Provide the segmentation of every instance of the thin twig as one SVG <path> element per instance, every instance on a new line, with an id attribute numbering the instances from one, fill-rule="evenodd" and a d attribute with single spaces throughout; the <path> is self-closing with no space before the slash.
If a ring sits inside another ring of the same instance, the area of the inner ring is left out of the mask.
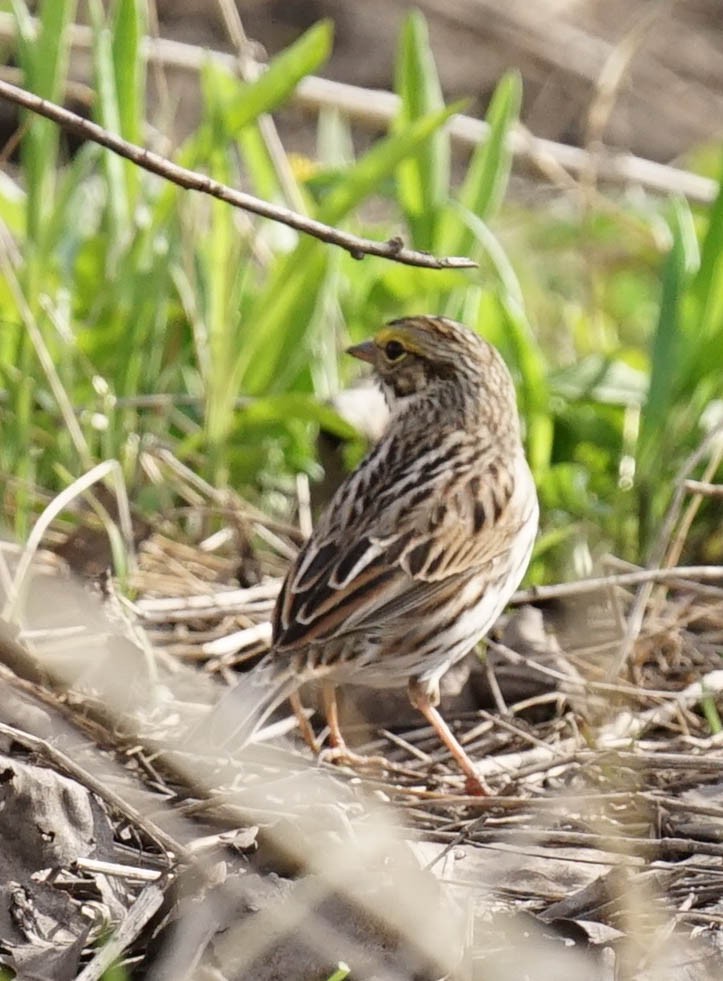
<path id="1" fill-rule="evenodd" d="M 160 907 L 164 899 L 164 889 L 161 884 L 153 883 L 145 887 L 131 906 L 119 927 L 110 938 L 104 941 L 100 949 L 77 977 L 77 981 L 99 981 L 110 969 L 125 949 L 135 941 L 149 921 Z M 164 877 L 164 885 L 168 884 L 168 877 Z"/>
<path id="2" fill-rule="evenodd" d="M 505 717 L 511 713 L 506 703 L 495 673 L 493 666 L 489 658 L 485 658 L 484 667 L 487 680 L 498 714 Z"/>
<path id="3" fill-rule="evenodd" d="M 257 215 L 277 221 L 320 240 L 344 248 L 354 258 L 361 259 L 365 255 L 374 255 L 408 265 L 439 269 L 446 268 L 463 269 L 476 267 L 477 263 L 467 257 L 436 257 L 424 252 L 405 248 L 398 237 L 384 242 L 362 238 L 258 198 L 223 184 L 205 175 L 178 165 L 157 153 L 131 143 L 65 108 L 0 79 L 0 97 L 51 120 L 63 128 L 108 149 L 144 169 L 188 190 L 195 190 Z"/>
<path id="4" fill-rule="evenodd" d="M 149 869 L 80 856 L 73 862 L 74 868 L 84 872 L 103 875 L 125 879 L 129 881 L 153 882 L 162 877 L 163 873 L 157 869 Z"/>
<path id="5" fill-rule="evenodd" d="M 711 482 L 689 479 L 684 481 L 685 488 L 688 492 L 704 496 L 715 497 L 723 497 L 723 484 L 711 483 Z"/>
<path id="6" fill-rule="evenodd" d="M 615 586 L 628 587 L 648 583 L 662 582 L 679 583 L 694 586 L 696 580 L 710 581 L 723 580 L 723 566 L 682 566 L 669 568 L 646 569 L 633 572 L 581 580 L 574 582 L 534 587 L 516 592 L 511 601 L 515 605 L 565 598 L 598 592 Z"/>

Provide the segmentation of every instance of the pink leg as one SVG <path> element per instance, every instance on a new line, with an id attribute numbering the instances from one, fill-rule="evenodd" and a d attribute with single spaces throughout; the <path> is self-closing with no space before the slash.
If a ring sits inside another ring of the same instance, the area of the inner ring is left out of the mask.
<path id="1" fill-rule="evenodd" d="M 471 760 L 439 712 L 428 692 L 412 678 L 408 686 L 410 701 L 421 712 L 437 734 L 440 740 L 448 749 L 459 767 L 466 776 L 466 790 L 470 795 L 481 796 L 488 796 L 492 793 L 477 773 Z"/>
<path id="2" fill-rule="evenodd" d="M 304 710 L 298 691 L 294 691 L 289 697 L 289 702 L 296 717 L 298 726 L 303 739 L 316 756 L 319 752 L 319 746 L 313 728 L 310 723 Z"/>
<path id="3" fill-rule="evenodd" d="M 388 761 L 383 757 L 368 757 L 353 752 L 347 746 L 340 728 L 335 685 L 329 682 L 325 682 L 322 687 L 322 692 L 324 712 L 329 729 L 330 751 L 321 755 L 333 762 L 345 763 L 355 766 L 389 766 Z"/>

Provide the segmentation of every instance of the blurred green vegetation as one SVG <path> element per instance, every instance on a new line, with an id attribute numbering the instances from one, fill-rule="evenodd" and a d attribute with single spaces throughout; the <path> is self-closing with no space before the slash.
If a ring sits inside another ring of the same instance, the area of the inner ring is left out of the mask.
<path id="1" fill-rule="evenodd" d="M 159 438 L 176 456 L 218 487 L 232 486 L 270 508 L 269 490 L 290 488 L 298 470 L 319 477 L 315 440 L 319 426 L 348 439 L 351 429 L 326 402 L 357 370 L 340 353 L 347 343 L 369 335 L 384 320 L 407 313 L 436 312 L 464 321 L 498 346 L 515 374 L 529 452 L 543 505 L 543 523 L 532 571 L 534 581 L 582 572 L 603 550 L 643 562 L 684 461 L 723 413 L 723 197 L 708 209 L 648 195 L 640 188 L 615 194 L 557 192 L 529 205 L 505 196 L 511 163 L 505 140 L 521 106 L 521 82 L 514 71 L 502 78 L 489 108 L 490 138 L 470 158 L 461 181 L 452 182 L 451 148 L 444 122 L 457 107 L 445 107 L 423 18 L 411 13 L 399 40 L 395 83 L 403 105 L 391 131 L 356 157 L 348 121 L 332 108 L 320 112 L 315 160 L 279 155 L 266 142 L 261 116 L 282 106 L 300 79 L 319 70 L 332 46 L 331 24 L 322 21 L 276 58 L 256 81 L 245 83 L 209 62 L 202 74 L 203 120 L 174 156 L 180 163 L 332 224 L 381 240 L 401 232 L 408 244 L 440 254 L 469 254 L 480 262 L 473 272 L 421 270 L 370 257 L 359 261 L 332 247 L 164 182 L 90 143 L 68 158 L 63 136 L 52 123 L 29 114 L 23 119 L 19 170 L 0 173 L 0 504 L 6 525 L 24 539 L 42 503 L 42 492 L 54 494 L 101 459 L 118 459 L 136 504 L 149 513 L 168 504 L 162 488 L 143 479 L 137 460 L 145 439 Z M 107 14 L 98 1 L 89 5 L 95 32 L 93 118 L 130 141 L 146 143 L 146 70 L 138 48 L 147 25 L 144 0 L 116 0 Z M 65 28 L 76 14 L 72 0 L 45 0 L 36 37 L 23 0 L 13 2 L 20 40 L 16 55 L 27 89 L 62 103 L 69 57 Z M 691 539 L 698 560 L 720 560 L 723 545 L 719 516 L 708 500 Z M 154 392 L 171 394 L 171 404 L 142 401 Z M 706 158 L 721 161 L 720 148 L 706 148 Z"/>

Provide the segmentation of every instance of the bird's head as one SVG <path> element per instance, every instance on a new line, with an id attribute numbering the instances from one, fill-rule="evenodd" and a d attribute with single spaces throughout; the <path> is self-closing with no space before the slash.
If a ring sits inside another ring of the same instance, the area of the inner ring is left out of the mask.
<path id="1" fill-rule="evenodd" d="M 349 348 L 348 353 L 372 365 L 391 408 L 411 396 L 456 391 L 469 402 L 484 399 L 486 389 L 490 389 L 507 401 L 514 396 L 511 378 L 500 356 L 493 347 L 463 325 L 442 317 L 414 316 L 393 321 L 384 326 L 373 338 Z"/>

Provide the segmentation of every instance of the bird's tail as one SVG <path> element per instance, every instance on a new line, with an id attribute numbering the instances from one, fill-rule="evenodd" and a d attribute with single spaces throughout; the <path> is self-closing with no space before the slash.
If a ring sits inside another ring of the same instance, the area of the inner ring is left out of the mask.
<path id="1" fill-rule="evenodd" d="M 245 746 L 274 710 L 299 687 L 299 681 L 292 671 L 285 666 L 281 669 L 269 659 L 265 659 L 241 678 L 235 686 L 223 695 L 196 733 L 202 740 L 217 749 L 238 749 Z"/>

